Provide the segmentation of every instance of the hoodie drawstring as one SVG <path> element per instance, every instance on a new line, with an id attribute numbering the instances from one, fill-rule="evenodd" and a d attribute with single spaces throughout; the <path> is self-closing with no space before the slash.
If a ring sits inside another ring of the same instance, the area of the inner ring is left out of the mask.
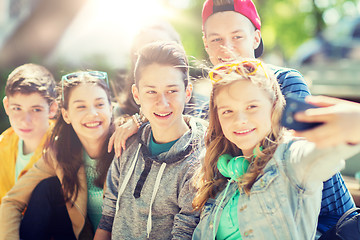
<path id="1" fill-rule="evenodd" d="M 152 206 L 159 188 L 161 179 L 162 177 L 167 164 L 163 162 L 160 167 L 159 171 L 157 175 L 155 183 L 151 200 L 149 208 L 149 211 L 147 225 L 147 238 L 151 237 L 150 236 L 151 231 L 152 227 Z M 139 144 L 139 146 L 137 150 L 133 161 L 128 172 L 127 173 L 122 184 L 118 193 L 117 201 L 116 206 L 116 210 L 115 215 L 116 215 L 119 209 L 120 205 L 120 198 L 122 195 L 134 171 L 138 157 L 141 148 L 141 144 Z"/>
<path id="2" fill-rule="evenodd" d="M 149 210 L 147 225 L 147 238 L 151 237 L 150 236 L 150 234 L 152 227 L 152 206 L 156 196 L 157 192 L 158 191 L 161 179 L 166 166 L 166 165 L 165 161 L 161 166 L 159 171 L 157 175 L 155 183 L 151 200 Z"/>
<path id="3" fill-rule="evenodd" d="M 119 209 L 120 199 L 120 198 L 124 191 L 127 184 L 128 183 L 131 176 L 135 168 L 136 163 L 138 159 L 138 155 L 141 147 L 141 144 L 139 144 L 139 146 L 136 152 L 134 159 L 130 168 L 126 175 L 118 193 L 116 206 L 116 210 L 115 215 L 116 215 Z"/>

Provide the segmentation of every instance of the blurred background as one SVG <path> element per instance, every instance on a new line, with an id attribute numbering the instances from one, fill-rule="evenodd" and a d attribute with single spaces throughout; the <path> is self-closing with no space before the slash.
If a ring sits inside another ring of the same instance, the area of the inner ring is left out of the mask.
<path id="1" fill-rule="evenodd" d="M 208 60 L 202 44 L 201 21 L 201 12 L 203 0 L 141 0 L 135 1 L 111 0 L 0 0 L 0 98 L 4 97 L 4 85 L 8 75 L 15 67 L 28 62 L 41 64 L 50 69 L 59 81 L 64 73 L 79 70 L 92 69 L 108 71 L 115 92 L 123 88 L 123 77 L 129 69 L 130 61 L 129 57 L 132 40 L 137 31 L 150 21 L 162 19 L 171 23 L 179 34 L 186 51 L 195 66 L 199 61 Z M 262 20 L 262 32 L 265 48 L 262 60 L 277 65 L 295 68 L 302 73 L 309 84 L 312 94 L 323 94 L 360 102 L 360 1 L 354 0 L 254 0 Z M 360 161 L 349 161 L 344 173 L 351 175 L 360 170 Z M 9 123 L 2 107 L 0 107 L 0 132 L 9 127 Z M 193 70 L 191 74 L 195 77 L 202 73 Z"/>

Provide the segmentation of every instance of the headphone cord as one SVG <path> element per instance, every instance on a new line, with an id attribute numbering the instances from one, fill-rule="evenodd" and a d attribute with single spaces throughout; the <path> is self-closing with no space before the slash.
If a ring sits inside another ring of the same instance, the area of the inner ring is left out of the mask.
<path id="1" fill-rule="evenodd" d="M 234 180 L 232 177 L 228 182 L 226 187 L 222 198 L 215 212 L 215 215 L 213 225 L 213 239 L 215 240 L 216 238 L 216 222 L 218 213 L 223 202 L 225 198 L 229 188 L 231 184 Z"/>

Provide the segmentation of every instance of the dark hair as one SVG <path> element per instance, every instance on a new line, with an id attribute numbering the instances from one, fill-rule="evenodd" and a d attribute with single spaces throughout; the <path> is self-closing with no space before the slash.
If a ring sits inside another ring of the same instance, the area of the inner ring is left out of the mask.
<path id="1" fill-rule="evenodd" d="M 73 198 L 76 199 L 79 191 L 80 185 L 77 173 L 83 164 L 83 147 L 78 137 L 71 124 L 67 124 L 64 120 L 61 114 L 60 115 L 56 122 L 51 135 L 46 144 L 45 161 L 50 162 L 51 158 L 55 158 L 63 172 L 64 173 L 62 181 L 64 192 L 65 202 Z M 63 80 L 58 88 L 59 92 L 59 105 L 61 108 L 68 109 L 69 105 L 69 98 L 73 89 L 78 86 L 84 84 L 93 84 L 102 88 L 107 93 L 109 104 L 111 104 L 110 95 L 110 90 L 105 80 L 96 78 L 86 74 L 84 74 L 79 77 L 72 77 L 70 81 Z M 107 153 L 107 144 L 113 129 L 113 124 L 111 124 L 108 138 L 104 145 L 101 159 L 97 159 L 96 167 L 97 177 L 94 181 L 94 184 L 99 187 L 103 187 L 106 177 L 107 171 L 113 159 L 114 153 Z M 51 157 L 50 154 L 56 155 Z M 62 100 L 62 92 L 64 96 Z"/>
<path id="2" fill-rule="evenodd" d="M 215 6 L 230 5 L 234 5 L 234 0 L 213 0 L 213 5 Z"/>
<path id="3" fill-rule="evenodd" d="M 185 51 L 182 46 L 176 43 L 172 42 L 156 42 L 154 43 L 148 44 L 142 48 L 139 52 L 139 56 L 135 66 L 134 75 L 135 84 L 138 86 L 140 78 L 142 77 L 142 73 L 144 68 L 151 64 L 157 63 L 157 64 L 173 66 L 180 70 L 182 72 L 185 88 L 187 87 L 189 80 L 189 66 Z"/>
<path id="4" fill-rule="evenodd" d="M 56 83 L 54 78 L 50 71 L 44 67 L 36 64 L 29 63 L 20 66 L 14 69 L 9 75 L 6 84 L 5 89 L 5 93 L 7 97 L 12 96 L 17 93 L 26 94 L 38 93 L 44 98 L 51 104 L 56 98 L 56 91 L 55 87 Z"/>
<path id="5" fill-rule="evenodd" d="M 121 110 L 122 113 L 132 115 L 139 112 L 139 107 L 135 102 L 133 98 L 131 88 L 134 83 L 134 74 L 135 64 L 138 57 L 139 46 L 139 42 L 144 40 L 144 35 L 150 32 L 154 31 L 165 34 L 169 37 L 170 41 L 173 41 L 181 45 L 181 40 L 179 35 L 169 22 L 162 21 L 158 21 L 156 22 L 152 22 L 143 27 L 134 37 L 133 42 L 130 53 L 131 64 L 129 73 L 125 79 L 126 82 L 123 91 L 121 91 L 121 99 L 119 99 Z M 142 46 L 141 45 L 140 50 Z"/>

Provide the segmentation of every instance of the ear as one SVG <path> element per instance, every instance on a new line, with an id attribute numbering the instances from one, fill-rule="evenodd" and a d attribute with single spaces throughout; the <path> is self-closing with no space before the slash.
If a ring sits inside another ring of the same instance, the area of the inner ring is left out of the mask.
<path id="1" fill-rule="evenodd" d="M 3 99 L 3 104 L 6 114 L 9 115 L 8 113 L 9 105 L 8 97 L 6 95 Z"/>
<path id="2" fill-rule="evenodd" d="M 260 30 L 256 29 L 254 33 L 254 41 L 253 46 L 254 50 L 258 48 L 260 44 L 261 40 L 261 34 Z"/>
<path id="3" fill-rule="evenodd" d="M 207 39 L 204 32 L 203 33 L 202 39 L 203 41 L 204 47 L 207 53 L 208 49 Z"/>
<path id="4" fill-rule="evenodd" d="M 69 117 L 68 114 L 67 110 L 63 108 L 61 108 L 62 118 L 63 116 L 64 121 L 68 124 L 72 123 L 71 122 Z"/>
<path id="5" fill-rule="evenodd" d="M 189 82 L 186 88 L 186 98 L 185 100 L 187 104 L 190 100 L 192 95 L 193 87 L 192 83 Z"/>
<path id="6" fill-rule="evenodd" d="M 49 113 L 49 119 L 53 119 L 56 115 L 58 108 L 58 103 L 55 101 L 54 101 L 50 104 Z"/>
<path id="7" fill-rule="evenodd" d="M 140 105 L 140 101 L 138 88 L 137 88 L 135 84 L 133 84 L 132 87 L 132 92 L 134 100 L 136 103 L 136 104 Z"/>

